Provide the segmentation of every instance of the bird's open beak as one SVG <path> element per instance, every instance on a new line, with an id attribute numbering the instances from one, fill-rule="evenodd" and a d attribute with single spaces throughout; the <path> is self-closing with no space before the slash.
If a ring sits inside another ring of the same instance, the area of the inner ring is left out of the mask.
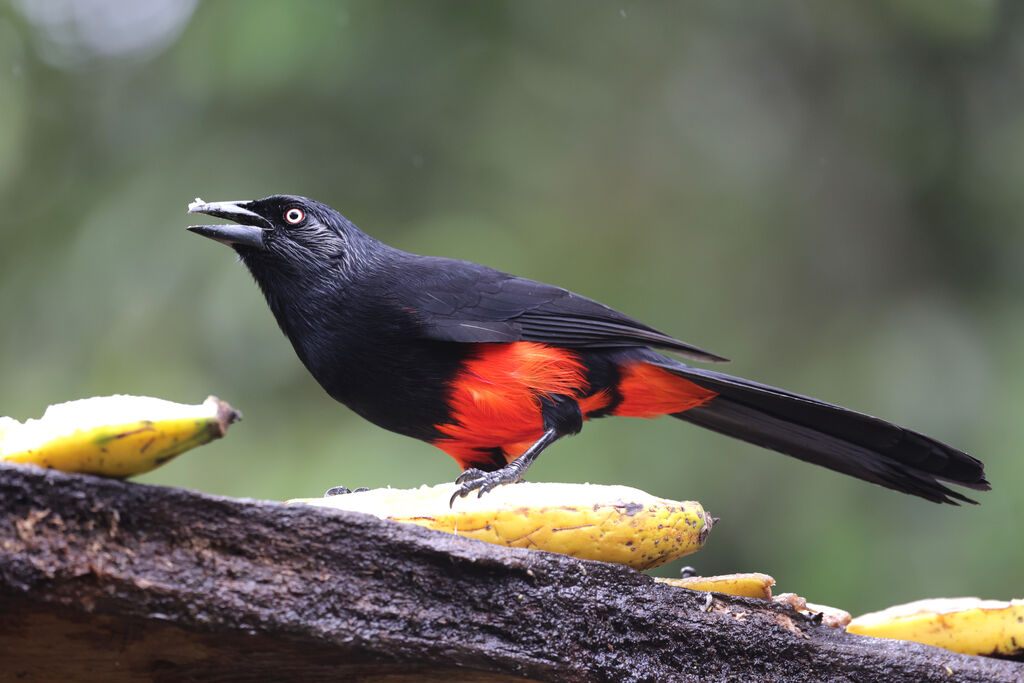
<path id="1" fill-rule="evenodd" d="M 205 202 L 198 198 L 187 207 L 190 214 L 201 213 L 234 221 L 236 224 L 188 226 L 188 230 L 230 246 L 244 246 L 254 248 L 264 247 L 263 237 L 264 231 L 273 228 L 266 219 L 245 207 L 251 202 L 245 201 L 217 202 Z"/>

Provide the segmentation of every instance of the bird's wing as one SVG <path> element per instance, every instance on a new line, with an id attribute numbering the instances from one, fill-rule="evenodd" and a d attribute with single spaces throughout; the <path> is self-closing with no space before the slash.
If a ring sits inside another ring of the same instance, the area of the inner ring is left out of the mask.
<path id="1" fill-rule="evenodd" d="M 662 333 L 598 302 L 555 286 L 514 276 L 473 263 L 450 259 L 420 257 L 403 263 L 401 281 L 392 283 L 389 288 L 391 301 L 413 314 L 423 335 L 432 339 L 467 343 L 529 341 L 576 348 L 597 348 L 647 346 L 670 350 L 687 357 L 705 361 L 722 361 L 726 359 Z"/>

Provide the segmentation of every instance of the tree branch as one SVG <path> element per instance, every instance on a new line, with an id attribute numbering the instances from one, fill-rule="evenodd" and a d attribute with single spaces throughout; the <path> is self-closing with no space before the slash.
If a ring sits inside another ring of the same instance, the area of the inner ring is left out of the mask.
<path id="1" fill-rule="evenodd" d="M 350 680 L 387 674 L 390 680 L 754 680 L 820 681 L 828 679 L 916 681 L 1016 681 L 1024 679 L 1024 664 L 957 654 L 917 644 L 864 638 L 816 625 L 788 607 L 763 601 L 715 595 L 708 609 L 708 595 L 663 585 L 628 568 L 535 551 L 504 548 L 355 513 L 268 502 L 221 498 L 186 491 L 0 464 L 0 658 L 6 670 L 36 678 L 255 680 L 278 678 Z"/>

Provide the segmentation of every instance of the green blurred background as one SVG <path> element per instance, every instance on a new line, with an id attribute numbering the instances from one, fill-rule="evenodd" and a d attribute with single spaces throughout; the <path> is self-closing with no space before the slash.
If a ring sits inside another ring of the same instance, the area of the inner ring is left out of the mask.
<path id="1" fill-rule="evenodd" d="M 994 0 L 619 2 L 614 3 L 354 1 L 19 0 L 0 9 L 0 412 L 22 419 L 40 415 L 47 404 L 90 395 L 137 393 L 192 403 L 216 393 L 246 413 L 227 439 L 176 460 L 141 481 L 272 500 L 319 494 L 330 485 L 403 487 L 451 480 L 455 463 L 433 447 L 379 430 L 329 399 L 302 368 L 249 277 L 229 250 L 185 232 L 189 200 L 249 199 L 284 191 L 329 202 L 374 236 L 410 251 L 465 258 L 580 291 L 695 344 L 733 358 L 732 372 L 890 418 L 962 447 L 985 461 L 994 487 L 978 507 L 939 507 L 669 420 L 603 420 L 547 452 L 530 474 L 537 480 L 624 483 L 668 497 L 697 499 L 722 520 L 702 554 L 685 559 L 703 572 L 764 571 L 778 578 L 778 587 L 857 612 L 928 596 L 1022 597 L 1024 390 L 1024 201 L 1024 4 Z M 655 572 L 673 576 L 682 561 Z"/>

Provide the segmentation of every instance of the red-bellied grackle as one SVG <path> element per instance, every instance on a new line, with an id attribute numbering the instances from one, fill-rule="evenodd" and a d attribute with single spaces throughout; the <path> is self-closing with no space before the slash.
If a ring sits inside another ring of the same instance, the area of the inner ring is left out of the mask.
<path id="1" fill-rule="evenodd" d="M 981 462 L 959 450 L 904 427 L 828 403 L 711 370 L 694 368 L 659 352 L 666 351 L 699 361 L 719 361 L 723 358 L 669 336 L 597 302 L 555 286 L 517 277 L 475 263 L 406 253 L 370 237 L 331 207 L 302 197 L 277 195 L 255 201 L 192 203 L 188 210 L 231 220 L 235 224 L 192 226 L 189 230 L 231 246 L 255 278 L 279 324 L 304 364 L 329 395 L 382 428 L 429 442 L 451 455 L 463 469 L 458 496 L 516 481 L 544 449 L 561 437 L 579 432 L 585 420 L 604 416 L 673 417 L 886 487 L 941 503 L 975 502 L 940 482 L 944 481 L 979 490 L 989 489 Z"/>

